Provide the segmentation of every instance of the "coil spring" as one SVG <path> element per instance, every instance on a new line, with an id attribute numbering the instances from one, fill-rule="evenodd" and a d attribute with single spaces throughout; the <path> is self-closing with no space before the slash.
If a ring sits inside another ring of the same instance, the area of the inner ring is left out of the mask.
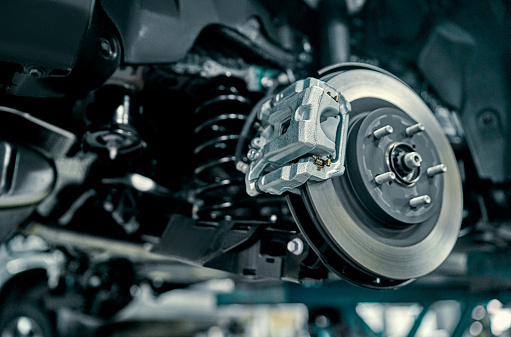
<path id="1" fill-rule="evenodd" d="M 233 87 L 219 89 L 216 96 L 203 102 L 195 111 L 195 117 L 198 123 L 194 133 L 197 144 L 193 151 L 198 163 L 194 172 L 196 182 L 198 187 L 195 191 L 195 216 L 204 223 L 216 223 L 222 220 L 262 222 L 274 223 L 276 217 L 281 214 L 283 209 L 287 210 L 282 198 L 268 197 L 251 198 L 247 195 L 245 188 L 244 175 L 235 168 L 235 150 L 239 137 L 240 132 L 252 107 L 252 102 Z"/>

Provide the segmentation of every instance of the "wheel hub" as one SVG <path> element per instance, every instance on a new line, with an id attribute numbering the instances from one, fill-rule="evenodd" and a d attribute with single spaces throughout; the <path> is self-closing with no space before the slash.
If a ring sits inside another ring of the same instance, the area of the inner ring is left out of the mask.
<path id="1" fill-rule="evenodd" d="M 353 191 L 369 213 L 379 219 L 384 220 L 386 225 L 400 226 L 420 223 L 434 216 L 442 200 L 443 174 L 438 174 L 431 177 L 424 173 L 424 168 L 441 164 L 439 156 L 428 133 L 422 127 L 420 132 L 409 133 L 405 131 L 420 124 L 401 110 L 394 108 L 381 108 L 369 113 L 362 113 L 352 119 L 349 131 L 346 161 L 348 178 L 351 184 Z M 385 134 L 379 133 L 378 130 L 386 130 Z"/>

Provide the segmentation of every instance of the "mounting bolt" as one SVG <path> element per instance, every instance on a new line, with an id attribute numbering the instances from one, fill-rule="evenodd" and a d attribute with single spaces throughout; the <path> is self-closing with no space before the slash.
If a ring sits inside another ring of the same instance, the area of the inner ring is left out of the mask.
<path id="1" fill-rule="evenodd" d="M 411 137 L 416 134 L 425 130 L 425 128 L 421 123 L 417 123 L 417 124 L 411 126 L 407 128 L 406 128 L 405 132 L 408 137 Z"/>
<path id="2" fill-rule="evenodd" d="M 250 149 L 247 154 L 247 158 L 251 161 L 254 161 L 258 159 L 259 155 L 259 151 L 255 149 Z"/>
<path id="3" fill-rule="evenodd" d="M 388 125 L 378 129 L 373 132 L 373 136 L 377 139 L 380 139 L 384 137 L 393 133 L 393 129 L 392 126 Z"/>
<path id="4" fill-rule="evenodd" d="M 110 39 L 103 37 L 99 39 L 99 44 L 101 55 L 107 60 L 111 60 L 115 59 L 116 55 L 115 47 Z"/>
<path id="5" fill-rule="evenodd" d="M 433 166 L 427 169 L 427 174 L 431 177 L 432 177 L 438 174 L 444 173 L 447 171 L 447 167 L 443 164 L 438 164 L 440 165 Z"/>
<path id="6" fill-rule="evenodd" d="M 295 238 L 288 242 L 287 246 L 287 250 L 293 254 L 298 256 L 299 255 L 303 253 L 304 249 L 304 245 L 303 241 L 299 238 Z"/>
<path id="7" fill-rule="evenodd" d="M 427 195 L 422 195 L 424 196 L 420 196 L 410 199 L 409 203 L 411 207 L 415 208 L 417 207 L 426 205 L 431 203 L 431 198 Z"/>
<path id="8" fill-rule="evenodd" d="M 33 66 L 29 68 L 28 73 L 33 77 L 38 78 L 42 77 L 42 76 L 44 72 L 41 68 L 34 66 Z"/>
<path id="9" fill-rule="evenodd" d="M 395 180 L 396 177 L 394 173 L 392 172 L 385 172 L 387 173 L 380 174 L 375 177 L 375 182 L 380 185 L 384 184 L 391 181 Z"/>

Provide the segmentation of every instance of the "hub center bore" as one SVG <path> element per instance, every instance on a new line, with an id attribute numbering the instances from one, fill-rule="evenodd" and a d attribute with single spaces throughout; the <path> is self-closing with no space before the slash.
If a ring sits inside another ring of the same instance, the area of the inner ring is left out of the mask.
<path id="1" fill-rule="evenodd" d="M 402 142 L 392 144 L 387 151 L 386 158 L 388 167 L 395 175 L 398 181 L 406 185 L 411 185 L 415 183 L 419 180 L 421 172 L 421 164 L 423 160 L 421 155 L 417 152 L 414 151 L 413 147 L 408 144 Z"/>

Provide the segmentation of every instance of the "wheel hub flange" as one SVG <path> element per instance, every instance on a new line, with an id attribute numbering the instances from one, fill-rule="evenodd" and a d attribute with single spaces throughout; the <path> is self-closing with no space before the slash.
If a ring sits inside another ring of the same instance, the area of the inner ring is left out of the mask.
<path id="1" fill-rule="evenodd" d="M 442 201 L 443 175 L 428 176 L 425 169 L 442 164 L 430 137 L 425 129 L 412 134 L 406 133 L 410 128 L 420 124 L 398 108 L 379 108 L 369 113 L 363 113 L 354 118 L 349 131 L 347 153 L 347 174 L 354 193 L 365 207 L 369 213 L 389 226 L 404 226 L 422 223 L 436 214 Z M 391 128 L 392 132 L 380 137 L 374 135 L 378 130 Z"/>

